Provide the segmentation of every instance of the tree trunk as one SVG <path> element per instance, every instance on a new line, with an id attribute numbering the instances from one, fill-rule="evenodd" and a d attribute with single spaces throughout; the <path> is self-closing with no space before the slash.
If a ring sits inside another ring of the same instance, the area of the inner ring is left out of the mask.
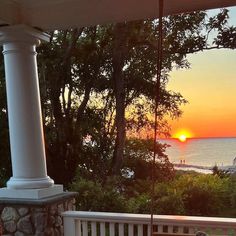
<path id="1" fill-rule="evenodd" d="M 115 25 L 114 32 L 114 37 L 113 62 L 112 60 L 113 66 L 113 76 L 114 90 L 116 102 L 116 111 L 115 124 L 117 133 L 115 141 L 115 146 L 113 156 L 112 175 L 119 175 L 122 165 L 124 153 L 125 139 L 125 126 L 126 128 L 125 121 L 125 86 L 124 81 L 123 68 L 125 64 L 125 60 L 127 51 L 127 41 L 128 37 L 127 26 L 125 23 L 121 23 Z"/>

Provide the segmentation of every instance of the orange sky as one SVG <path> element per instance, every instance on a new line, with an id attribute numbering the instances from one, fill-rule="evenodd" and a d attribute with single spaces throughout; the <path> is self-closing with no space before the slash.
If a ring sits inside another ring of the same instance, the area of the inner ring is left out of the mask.
<path id="1" fill-rule="evenodd" d="M 236 50 L 214 50 L 190 55 L 188 58 L 191 64 L 191 69 L 174 71 L 171 74 L 170 82 L 168 88 L 175 91 L 178 91 L 190 102 L 183 107 L 184 114 L 179 120 L 171 122 L 172 128 L 172 136 L 181 129 L 186 129 L 190 131 L 194 137 L 229 137 L 236 136 Z"/>

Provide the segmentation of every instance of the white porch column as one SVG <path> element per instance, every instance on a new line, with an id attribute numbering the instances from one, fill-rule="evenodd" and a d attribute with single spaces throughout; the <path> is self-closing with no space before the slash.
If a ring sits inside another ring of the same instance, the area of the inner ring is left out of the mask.
<path id="1" fill-rule="evenodd" d="M 37 67 L 36 54 L 36 46 L 38 46 L 41 40 L 48 40 L 48 35 L 29 27 L 21 25 L 16 26 L 10 26 L 0 28 L 0 42 L 3 46 L 3 51 L 5 67 L 5 71 L 7 94 L 7 98 L 9 122 L 12 166 L 13 175 L 7 183 L 7 189 L 43 189 L 52 187 L 55 183 L 51 178 L 47 176 L 45 152 L 40 99 Z"/>

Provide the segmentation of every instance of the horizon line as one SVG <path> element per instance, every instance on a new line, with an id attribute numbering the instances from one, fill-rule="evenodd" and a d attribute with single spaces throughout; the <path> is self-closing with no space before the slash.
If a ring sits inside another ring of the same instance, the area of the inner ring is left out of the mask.
<path id="1" fill-rule="evenodd" d="M 187 139 L 215 139 L 213 138 L 217 139 L 232 138 L 236 138 L 236 136 L 213 136 L 215 137 L 210 136 L 208 137 L 187 137 Z M 158 138 L 161 139 L 177 139 L 178 141 L 178 138 L 176 137 L 167 137 L 165 138 Z"/>

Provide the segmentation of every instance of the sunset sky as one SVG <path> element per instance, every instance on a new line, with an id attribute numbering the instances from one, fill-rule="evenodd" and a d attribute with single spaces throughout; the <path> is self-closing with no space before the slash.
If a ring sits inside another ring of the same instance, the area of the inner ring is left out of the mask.
<path id="1" fill-rule="evenodd" d="M 168 88 L 175 91 L 178 91 L 190 102 L 183 107 L 184 114 L 179 120 L 172 122 L 172 136 L 181 130 L 187 130 L 191 133 L 193 137 L 236 137 L 236 50 L 211 50 L 213 51 L 202 52 L 190 55 L 188 59 L 191 64 L 191 69 L 174 71 L 171 74 L 170 82 Z M 230 22 L 236 25 L 236 7 L 230 9 Z M 210 14 L 215 13 L 212 10 Z"/>

